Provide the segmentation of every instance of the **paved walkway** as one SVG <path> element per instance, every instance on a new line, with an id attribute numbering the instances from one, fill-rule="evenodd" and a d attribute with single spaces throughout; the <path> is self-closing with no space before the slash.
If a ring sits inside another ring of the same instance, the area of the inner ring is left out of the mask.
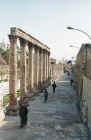
<path id="1" fill-rule="evenodd" d="M 62 76 L 57 82 L 57 84 L 56 93 L 52 93 L 52 87 L 50 87 L 48 88 L 49 94 L 48 102 L 46 103 L 44 103 L 43 93 L 40 94 L 40 96 L 33 97 L 31 101 L 30 102 L 28 118 L 28 123 L 26 127 L 21 129 L 19 127 L 19 117 L 6 117 L 6 119 L 4 122 L 0 123 L 0 140 L 88 140 L 87 134 L 87 130 L 85 126 L 84 125 L 80 123 L 79 115 L 77 110 L 76 105 L 77 98 L 75 92 L 71 86 L 66 76 Z"/>

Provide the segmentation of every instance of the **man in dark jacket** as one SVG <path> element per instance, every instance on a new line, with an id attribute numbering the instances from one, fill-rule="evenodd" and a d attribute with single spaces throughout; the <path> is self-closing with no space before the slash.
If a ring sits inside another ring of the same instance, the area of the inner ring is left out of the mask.
<path id="1" fill-rule="evenodd" d="M 48 93 L 47 89 L 45 89 L 44 94 L 44 102 L 46 103 L 48 99 Z"/>
<path id="2" fill-rule="evenodd" d="M 55 91 L 56 85 L 55 80 L 52 85 L 53 89 L 53 93 L 55 93 Z"/>
<path id="3" fill-rule="evenodd" d="M 27 105 L 26 107 L 23 103 L 22 105 L 21 103 L 19 111 L 19 115 L 21 120 L 21 125 L 20 126 L 21 128 L 25 126 L 27 123 L 27 116 L 28 112 Z"/>

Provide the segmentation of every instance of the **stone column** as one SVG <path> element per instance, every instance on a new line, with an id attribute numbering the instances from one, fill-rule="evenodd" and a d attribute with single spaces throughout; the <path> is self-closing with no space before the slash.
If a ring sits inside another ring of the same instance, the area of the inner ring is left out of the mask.
<path id="1" fill-rule="evenodd" d="M 32 46 L 33 50 L 32 51 L 32 56 L 33 54 L 32 59 L 32 74 L 33 72 L 32 79 L 32 87 L 34 90 L 34 86 L 35 74 L 35 50 L 33 44 Z"/>
<path id="2" fill-rule="evenodd" d="M 50 59 L 49 56 L 50 58 L 50 53 L 48 51 L 48 79 L 50 79 Z"/>
<path id="3" fill-rule="evenodd" d="M 17 64 L 16 60 L 17 62 L 16 57 L 16 52 L 17 38 L 15 36 L 9 35 L 10 43 L 9 58 L 9 107 L 8 105 L 7 110 L 8 114 L 9 112 L 13 112 L 13 110 L 17 111 L 17 105 L 16 90 L 16 86 L 17 72 Z"/>
<path id="4" fill-rule="evenodd" d="M 45 77 L 46 77 L 45 81 L 47 81 L 47 52 L 45 50 L 45 64 L 46 62 L 45 66 L 46 68 Z"/>
<path id="5" fill-rule="evenodd" d="M 25 96 L 26 96 L 26 41 L 22 39 L 20 39 L 20 46 L 21 50 L 20 61 L 20 69 L 21 73 L 20 84 L 21 98 L 22 102 L 23 101 Z"/>
<path id="6" fill-rule="evenodd" d="M 43 50 L 43 83 L 45 83 L 46 74 L 45 76 L 46 70 L 46 68 L 45 64 L 46 66 L 45 55 L 45 50 Z"/>
<path id="7" fill-rule="evenodd" d="M 47 82 L 48 80 L 48 51 L 47 53 Z"/>
<path id="8" fill-rule="evenodd" d="M 52 74 L 53 80 L 55 80 L 54 75 L 54 64 L 52 64 Z"/>
<path id="9" fill-rule="evenodd" d="M 47 67 L 46 63 L 47 65 L 46 60 L 46 50 L 45 53 L 45 83 L 46 81 L 46 77 Z"/>
<path id="10" fill-rule="evenodd" d="M 52 75 L 51 76 L 54 81 L 53 74 L 53 64 L 51 62 L 51 73 Z"/>
<path id="11" fill-rule="evenodd" d="M 41 50 L 41 85 L 43 85 L 43 50 Z"/>
<path id="12" fill-rule="evenodd" d="M 38 80 L 39 78 L 39 84 L 38 84 L 40 89 L 41 85 L 41 49 L 39 49 L 39 75 Z"/>
<path id="13" fill-rule="evenodd" d="M 34 60 L 35 58 L 34 67 L 34 72 L 35 70 L 34 77 L 34 87 L 37 88 L 38 88 L 39 78 L 38 80 L 39 76 L 38 77 L 39 73 L 39 50 L 36 46 L 35 48 L 35 56 Z"/>
<path id="14" fill-rule="evenodd" d="M 29 84 L 28 89 L 29 87 L 29 93 L 33 88 L 33 45 L 31 44 L 29 44 Z"/>
<path id="15" fill-rule="evenodd" d="M 49 69 L 49 76 L 51 80 L 52 78 L 52 64 L 50 62 Z"/>
<path id="16" fill-rule="evenodd" d="M 26 52 L 26 92 L 28 92 L 29 79 L 29 55 L 27 51 Z M 27 47 L 27 46 L 26 45 L 26 47 Z"/>
<path id="17" fill-rule="evenodd" d="M 39 54 L 39 89 L 42 85 L 43 79 L 43 51 L 44 50 L 40 49 Z"/>

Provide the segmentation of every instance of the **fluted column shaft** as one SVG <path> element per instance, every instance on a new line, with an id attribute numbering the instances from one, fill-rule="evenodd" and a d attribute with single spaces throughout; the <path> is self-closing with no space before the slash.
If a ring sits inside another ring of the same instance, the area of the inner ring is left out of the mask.
<path id="1" fill-rule="evenodd" d="M 52 64 L 52 77 L 54 80 L 54 64 Z"/>
<path id="2" fill-rule="evenodd" d="M 46 79 L 45 79 L 47 82 L 47 52 L 45 52 L 45 62 L 46 60 L 45 64 L 46 62 L 45 68 L 46 66 L 46 74 L 45 72 Z"/>
<path id="3" fill-rule="evenodd" d="M 52 64 L 50 64 L 50 74 L 52 80 L 53 78 L 53 73 L 52 68 Z"/>
<path id="4" fill-rule="evenodd" d="M 34 90 L 35 84 L 35 50 L 34 46 L 32 46 L 33 50 L 32 51 L 32 87 Z"/>
<path id="5" fill-rule="evenodd" d="M 41 50 L 41 84 L 43 84 L 43 50 Z"/>
<path id="6" fill-rule="evenodd" d="M 48 79 L 50 79 L 50 59 L 49 58 L 50 54 L 48 52 Z"/>
<path id="7" fill-rule="evenodd" d="M 35 61 L 34 66 L 35 64 L 34 68 L 35 66 L 34 70 L 35 68 L 34 78 L 34 82 L 35 88 L 38 88 L 39 78 L 39 49 L 35 47 Z"/>
<path id="8" fill-rule="evenodd" d="M 10 35 L 9 37 L 10 41 L 10 45 L 9 58 L 9 105 L 16 105 L 17 104 L 16 93 L 16 85 L 17 71 L 17 65 L 16 60 L 17 62 L 16 57 L 16 52 L 17 38 Z"/>
<path id="9" fill-rule="evenodd" d="M 29 43 L 29 84 L 28 88 L 29 86 L 29 90 L 30 92 L 33 87 L 33 45 L 30 45 Z"/>
<path id="10" fill-rule="evenodd" d="M 43 51 L 44 50 L 40 49 L 39 56 L 39 87 L 41 87 L 43 83 Z"/>
<path id="11" fill-rule="evenodd" d="M 48 51 L 47 53 L 47 82 L 48 80 Z"/>
<path id="12" fill-rule="evenodd" d="M 45 82 L 46 78 L 46 60 L 45 55 L 45 51 L 43 49 L 43 84 Z"/>
<path id="13" fill-rule="evenodd" d="M 47 68 L 46 65 L 47 67 L 46 63 L 47 65 L 46 60 L 46 50 L 45 53 L 45 83 L 46 81 L 46 76 Z"/>
<path id="14" fill-rule="evenodd" d="M 41 55 L 41 48 L 39 51 L 39 89 L 41 86 L 41 82 L 42 72 L 42 68 Z"/>
<path id="15" fill-rule="evenodd" d="M 20 61 L 20 67 L 21 73 L 20 84 L 21 98 L 23 101 L 23 97 L 27 96 L 26 95 L 26 41 L 22 39 L 20 39 L 20 46 L 21 50 Z"/>

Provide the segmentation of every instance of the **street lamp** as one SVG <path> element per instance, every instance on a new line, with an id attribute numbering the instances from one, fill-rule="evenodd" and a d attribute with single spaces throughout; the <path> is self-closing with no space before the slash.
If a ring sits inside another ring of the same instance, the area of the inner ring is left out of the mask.
<path id="1" fill-rule="evenodd" d="M 91 36 L 87 33 L 80 29 L 74 28 L 70 26 L 68 26 L 67 29 L 71 30 L 75 30 L 80 32 L 84 34 L 91 40 Z M 87 66 L 87 45 L 86 47 L 86 60 L 85 65 L 83 65 L 85 69 L 85 75 L 88 75 L 86 74 Z"/>
<path id="2" fill-rule="evenodd" d="M 70 45 L 69 47 L 80 48 L 78 46 Z"/>
<path id="3" fill-rule="evenodd" d="M 71 30 L 75 30 L 83 33 L 84 34 L 91 40 L 91 36 L 87 33 L 84 31 L 80 29 L 74 28 L 70 26 L 68 26 L 67 29 Z"/>

